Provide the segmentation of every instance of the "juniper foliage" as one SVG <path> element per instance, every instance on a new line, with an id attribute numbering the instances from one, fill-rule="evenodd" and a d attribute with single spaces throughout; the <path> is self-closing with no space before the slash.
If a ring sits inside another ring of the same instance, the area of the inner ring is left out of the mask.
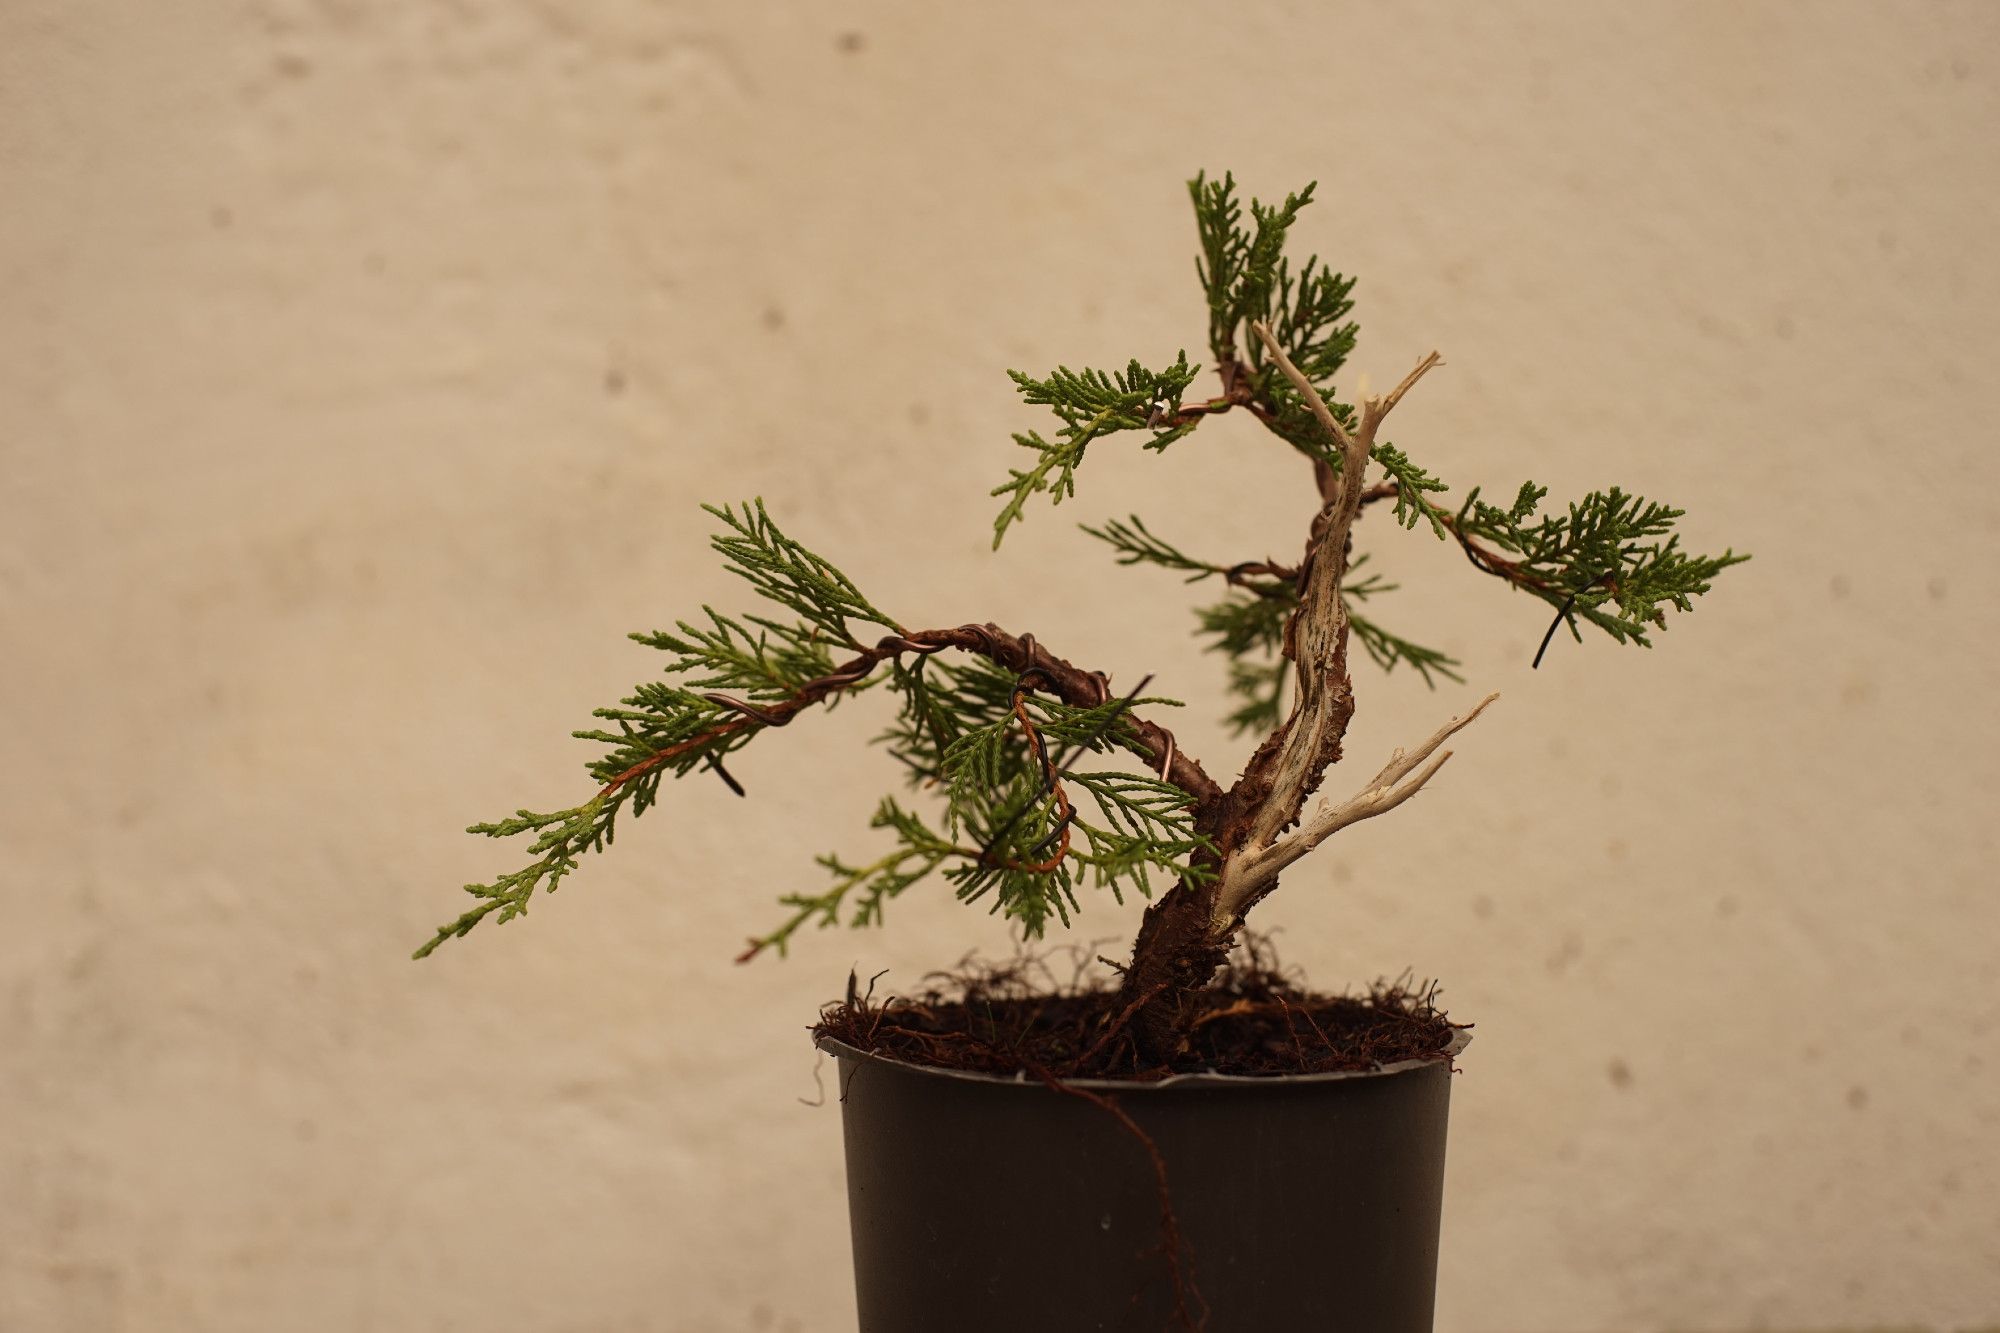
<path id="1" fill-rule="evenodd" d="M 1555 607 L 1580 640 L 1579 620 L 1595 625 L 1617 642 L 1650 646 L 1650 633 L 1665 627 L 1664 606 L 1687 610 L 1720 571 L 1749 557 L 1729 552 L 1714 557 L 1685 554 L 1671 528 L 1683 511 L 1613 489 L 1588 493 L 1558 515 L 1538 510 L 1547 489 L 1528 482 L 1507 509 L 1481 501 L 1476 486 L 1454 512 L 1438 502 L 1451 488 L 1395 444 L 1378 440 L 1369 457 L 1381 470 L 1380 498 L 1389 500 L 1401 528 L 1424 526 L 1438 538 L 1458 542 L 1476 567 Z M 1354 282 L 1310 257 L 1294 271 L 1284 252 L 1289 234 L 1314 195 L 1311 184 L 1274 206 L 1250 199 L 1247 222 L 1231 175 L 1216 181 L 1200 175 L 1190 183 L 1201 255 L 1196 265 L 1209 315 L 1209 349 L 1244 404 L 1294 447 L 1337 474 L 1343 462 L 1297 391 L 1245 330 L 1261 320 L 1348 431 L 1357 425 L 1355 408 L 1340 399 L 1334 380 L 1355 345 L 1358 327 L 1348 319 Z M 1149 564 L 1188 575 L 1190 583 L 1221 575 L 1236 588 L 1226 600 L 1197 609 L 1197 629 L 1228 662 L 1228 689 L 1236 704 L 1224 719 L 1237 732 L 1268 730 L 1281 720 L 1287 667 L 1278 654 L 1296 593 L 1285 580 L 1231 574 L 1245 567 L 1197 560 L 1155 536 L 1137 515 L 1083 530 L 1111 546 L 1120 564 Z M 1353 603 L 1393 590 L 1392 585 L 1364 582 L 1345 586 L 1350 632 L 1382 670 L 1408 666 L 1428 684 L 1460 679 L 1457 660 L 1393 631 Z M 1078 409 L 1054 394 L 1049 403 L 1060 414 Z M 1065 478 L 1065 495 L 1074 495 L 1074 467 Z M 1213 412 L 1189 419 L 1191 430 Z"/>
<path id="2" fill-rule="evenodd" d="M 1107 757 L 1142 752 L 1128 709 L 1174 705 L 1161 698 L 1119 699 L 1082 708 L 1030 691 L 1021 678 L 980 657 L 949 664 L 909 646 L 871 645 L 857 627 L 871 624 L 897 640 L 906 633 L 834 566 L 785 534 L 759 502 L 708 509 L 724 526 L 710 545 L 781 616 L 701 610 L 703 619 L 629 637 L 664 654 L 664 680 L 644 681 L 618 705 L 594 710 L 601 725 L 572 733 L 602 748 L 586 767 L 598 790 L 577 807 L 546 813 L 526 810 L 468 829 L 491 838 L 529 837 L 526 865 L 465 888 L 477 902 L 416 951 L 420 958 L 490 917 L 502 923 L 526 912 L 535 894 L 553 892 L 585 856 L 612 844 L 621 812 L 637 817 L 657 802 L 662 781 L 711 768 L 812 703 L 834 707 L 842 697 L 883 684 L 901 699 L 896 720 L 879 739 L 909 769 L 911 785 L 939 809 L 935 821 L 893 796 L 883 797 L 870 827 L 890 835 L 889 850 L 863 862 L 828 853 L 817 861 L 833 877 L 830 887 L 783 896 L 790 915 L 752 947 L 785 950 L 801 925 L 879 924 L 889 900 L 941 868 L 960 900 L 986 902 L 1034 937 L 1079 909 L 1079 887 L 1145 895 L 1189 873 L 1187 861 L 1206 844 L 1193 830 L 1188 793 L 1139 771 L 1057 767 L 1058 749 Z"/>
<path id="3" fill-rule="evenodd" d="M 1020 639 L 1002 653 L 990 626 L 913 632 L 874 606 L 836 566 L 786 535 L 758 502 L 707 509 L 722 525 L 711 546 L 759 599 L 756 611 L 732 615 L 704 605 L 698 617 L 630 637 L 662 654 L 661 671 L 574 735 L 596 747 L 586 769 L 596 790 L 578 806 L 473 824 L 472 834 L 526 841 L 524 865 L 466 888 L 474 903 L 416 951 L 419 958 L 489 918 L 508 922 L 613 842 L 621 815 L 641 816 L 659 801 L 663 782 L 710 770 L 740 792 L 724 761 L 806 711 L 878 687 L 898 701 L 878 744 L 903 767 L 908 791 L 882 797 L 869 826 L 881 839 L 871 856 L 818 858 L 830 882 L 783 896 L 784 917 L 746 952 L 785 951 L 802 927 L 880 924 L 889 901 L 936 874 L 964 901 L 1010 917 L 1030 936 L 1073 918 L 1085 889 L 1151 895 L 1159 883 L 1201 883 L 1214 876 L 1216 849 L 1197 829 L 1195 794 L 1169 780 L 1174 752 L 1137 715 L 1173 701 L 1053 688 Z M 1274 205 L 1240 199 L 1232 176 L 1191 181 L 1209 349 L 1221 378 L 1221 397 L 1191 405 L 1184 401 L 1200 370 L 1185 355 L 1157 371 L 1133 359 L 1120 371 L 1059 368 L 1042 378 L 1009 372 L 1025 404 L 1053 412 L 1054 428 L 1013 437 L 1032 456 L 991 493 L 1004 501 L 993 524 L 996 548 L 1038 495 L 1070 499 L 1090 446 L 1115 435 L 1137 435 L 1142 448 L 1162 451 L 1223 411 L 1248 410 L 1328 476 L 1344 464 L 1299 391 L 1247 329 L 1260 322 L 1350 433 L 1358 418 L 1334 385 L 1356 343 L 1351 279 L 1312 256 L 1294 264 L 1286 245 L 1315 191 L 1311 184 Z M 1671 606 L 1682 611 L 1740 556 L 1685 553 L 1673 528 L 1682 511 L 1610 488 L 1545 513 L 1546 489 L 1528 482 L 1503 509 L 1474 488 L 1447 510 L 1448 485 L 1392 443 L 1375 440 L 1368 457 L 1380 476 L 1363 501 L 1389 500 L 1398 525 L 1457 542 L 1475 567 L 1554 607 L 1577 638 L 1585 621 L 1619 642 L 1649 646 Z M 1288 624 L 1300 604 L 1299 573 L 1269 559 L 1225 563 L 1191 555 L 1133 516 L 1084 530 L 1112 547 L 1116 560 L 1228 585 L 1222 599 L 1197 608 L 1197 631 L 1227 663 L 1234 729 L 1268 733 L 1282 722 L 1292 663 L 1283 655 Z M 1349 634 L 1384 671 L 1406 666 L 1428 683 L 1460 679 L 1456 660 L 1385 627 L 1373 604 L 1394 586 L 1362 571 L 1367 554 L 1353 554 L 1342 590 Z"/>
<path id="4" fill-rule="evenodd" d="M 1090 443 L 1109 434 L 1131 431 L 1150 431 L 1144 447 L 1160 451 L 1194 429 L 1195 422 L 1163 426 L 1179 413 L 1185 391 L 1197 373 L 1182 351 L 1174 364 L 1155 373 L 1133 359 L 1125 370 L 1114 374 L 1092 369 L 1072 371 L 1062 366 L 1040 381 L 1016 370 L 1009 373 L 1026 404 L 1051 407 L 1062 424 L 1052 441 L 1035 432 L 1014 434 L 1015 444 L 1037 455 L 1028 468 L 1010 470 L 1010 479 L 993 490 L 992 495 L 1009 497 L 995 522 L 994 546 L 997 550 L 1009 527 L 1023 517 L 1027 500 L 1046 491 L 1054 504 L 1074 494 L 1074 474 Z"/>
<path id="5" fill-rule="evenodd" d="M 1506 510 L 1480 500 L 1477 487 L 1469 491 L 1453 522 L 1477 565 L 1499 565 L 1499 575 L 1561 610 L 1574 638 L 1581 640 L 1577 616 L 1596 626 L 1617 641 L 1650 646 L 1649 632 L 1666 626 L 1664 606 L 1690 611 L 1692 598 L 1709 590 L 1717 573 L 1750 557 L 1727 551 L 1718 557 L 1692 555 L 1681 550 L 1673 525 L 1684 511 L 1628 494 L 1616 487 L 1569 503 L 1565 513 L 1544 514 L 1539 510 L 1547 489 L 1527 481 Z M 1499 561 L 1479 551 L 1476 541 L 1504 554 Z"/>

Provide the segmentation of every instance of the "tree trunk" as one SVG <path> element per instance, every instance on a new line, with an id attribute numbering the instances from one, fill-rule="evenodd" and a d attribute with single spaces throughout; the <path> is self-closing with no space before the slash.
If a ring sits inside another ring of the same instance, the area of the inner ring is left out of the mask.
<path id="1" fill-rule="evenodd" d="M 1275 887 L 1278 871 L 1340 827 L 1393 807 L 1422 787 L 1450 752 L 1419 768 L 1445 740 L 1486 706 L 1447 724 L 1413 755 L 1399 751 L 1360 795 L 1315 817 L 1311 826 L 1281 845 L 1280 836 L 1295 827 L 1325 771 L 1339 760 L 1354 704 L 1347 663 L 1350 626 L 1342 594 L 1352 527 L 1364 497 L 1363 479 L 1380 423 L 1401 397 L 1439 359 L 1433 351 L 1384 398 L 1364 398 L 1353 431 L 1345 427 L 1260 322 L 1251 327 L 1341 453 L 1338 473 L 1320 459 L 1315 469 L 1323 502 L 1297 575 L 1299 600 L 1285 625 L 1282 655 L 1297 668 L 1291 713 L 1261 744 L 1232 788 L 1184 787 L 1196 801 L 1195 827 L 1211 844 L 1212 883 L 1181 882 L 1146 911 L 1121 988 L 1121 1011 L 1132 1010 L 1131 1028 L 1144 1060 L 1169 1062 L 1186 1050 L 1190 997 L 1213 979 L 1247 911 Z"/>
<path id="2" fill-rule="evenodd" d="M 1207 985 L 1226 958 L 1227 944 L 1212 939 L 1212 888 L 1182 881 L 1146 910 L 1121 987 L 1119 1011 L 1136 1004 L 1129 1026 L 1144 1062 L 1157 1064 L 1171 1061 L 1187 1047 L 1188 998 Z"/>

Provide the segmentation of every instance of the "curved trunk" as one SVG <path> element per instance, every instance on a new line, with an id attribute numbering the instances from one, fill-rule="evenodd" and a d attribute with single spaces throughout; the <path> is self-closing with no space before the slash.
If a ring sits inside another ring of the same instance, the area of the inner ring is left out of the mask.
<path id="1" fill-rule="evenodd" d="M 1364 497 L 1364 477 L 1380 422 L 1413 384 L 1439 361 L 1433 351 L 1384 398 L 1364 398 L 1353 430 L 1343 425 L 1260 322 L 1251 329 L 1311 410 L 1342 459 L 1338 472 L 1317 456 L 1315 469 L 1322 500 L 1297 577 L 1298 601 L 1285 625 L 1282 656 L 1296 667 L 1296 692 L 1289 716 L 1262 742 L 1231 789 L 1183 786 L 1197 802 L 1196 827 L 1212 844 L 1213 883 L 1191 884 L 1184 880 L 1147 910 L 1120 991 L 1142 1059 L 1166 1063 L 1187 1049 L 1187 997 L 1213 979 L 1246 912 L 1275 886 L 1278 872 L 1339 828 L 1392 807 L 1423 786 L 1450 752 L 1419 768 L 1448 736 L 1471 720 L 1486 704 L 1447 724 L 1413 755 L 1398 751 L 1367 789 L 1343 805 L 1325 810 L 1283 846 L 1279 837 L 1299 823 L 1307 800 L 1337 760 L 1355 707 L 1346 659 L 1351 629 L 1341 590 L 1349 565 L 1350 534 Z"/>

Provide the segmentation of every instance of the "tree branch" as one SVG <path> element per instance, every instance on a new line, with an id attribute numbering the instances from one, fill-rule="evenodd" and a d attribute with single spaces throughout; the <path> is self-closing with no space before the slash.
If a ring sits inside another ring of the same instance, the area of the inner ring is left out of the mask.
<path id="1" fill-rule="evenodd" d="M 1389 394 L 1381 398 L 1369 397 L 1363 400 L 1359 434 L 1372 446 L 1381 422 L 1400 401 L 1407 391 L 1428 371 L 1442 363 L 1440 354 L 1433 349 L 1418 363 Z"/>
<path id="2" fill-rule="evenodd" d="M 607 782 L 600 794 L 607 795 L 679 755 L 746 728 L 783 726 L 808 708 L 866 679 L 880 663 L 906 653 L 926 655 L 950 648 L 984 656 L 1011 671 L 1046 686 L 1046 692 L 1075 707 L 1099 707 L 1112 697 L 1107 676 L 1099 672 L 1088 672 L 1046 650 L 1031 634 L 1016 636 L 989 623 L 887 635 L 829 673 L 808 682 L 787 699 L 754 705 L 719 693 L 704 697 L 739 714 L 735 719 L 647 757 Z M 1170 731 L 1127 711 L 1122 715 L 1130 724 L 1145 755 L 1162 778 L 1200 802 L 1212 802 L 1221 798 L 1222 790 L 1196 760 L 1182 752 Z"/>
<path id="3" fill-rule="evenodd" d="M 1520 570 L 1519 564 L 1476 542 L 1464 533 L 1455 515 L 1440 511 L 1435 513 L 1436 521 L 1451 534 L 1476 569 L 1531 591 L 1552 591 L 1544 581 Z M 1364 507 L 1385 499 L 1397 499 L 1399 492 L 1398 484 L 1393 478 L 1369 487 L 1363 492 L 1361 502 Z"/>
<path id="4" fill-rule="evenodd" d="M 1248 561 L 1225 567 L 1211 567 L 1212 571 L 1221 575 L 1227 584 L 1255 593 L 1260 596 L 1281 595 L 1281 591 L 1275 595 L 1268 585 L 1255 582 L 1258 578 L 1270 579 L 1280 584 L 1295 584 L 1301 571 L 1266 560 L 1253 562 Z"/>
<path id="5" fill-rule="evenodd" d="M 1323 803 L 1312 819 L 1293 835 L 1267 847 L 1246 851 L 1230 861 L 1218 886 L 1213 918 L 1219 927 L 1231 928 L 1248 908 L 1273 886 L 1279 873 L 1341 829 L 1393 809 L 1420 791 L 1453 754 L 1438 749 L 1448 738 L 1475 720 L 1499 695 L 1490 693 L 1465 715 L 1451 719 L 1412 752 L 1397 749 L 1369 785 L 1336 807 Z"/>

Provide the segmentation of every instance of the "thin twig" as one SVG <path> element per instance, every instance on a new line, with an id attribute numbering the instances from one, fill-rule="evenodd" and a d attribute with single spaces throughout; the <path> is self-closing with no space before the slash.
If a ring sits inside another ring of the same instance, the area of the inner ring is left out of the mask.
<path id="1" fill-rule="evenodd" d="M 741 784 L 724 766 L 721 759 L 711 753 L 705 757 L 705 762 L 734 794 L 740 797 L 747 797 L 747 792 Z"/>

